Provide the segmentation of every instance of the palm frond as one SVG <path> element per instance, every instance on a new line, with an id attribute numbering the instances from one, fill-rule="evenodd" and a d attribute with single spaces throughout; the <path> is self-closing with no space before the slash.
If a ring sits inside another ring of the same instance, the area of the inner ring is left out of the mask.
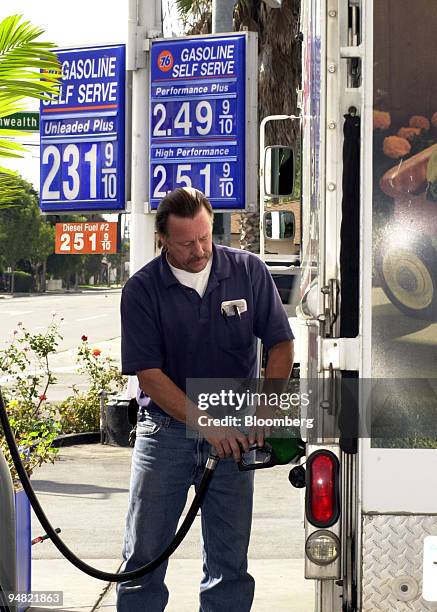
<path id="1" fill-rule="evenodd" d="M 180 15 L 182 15 L 186 16 L 192 11 L 195 0 L 177 0 L 175 1 L 176 7 Z"/>
<path id="2" fill-rule="evenodd" d="M 61 77 L 61 67 L 58 59 L 52 51 L 56 46 L 51 43 L 47 43 L 35 40 L 43 33 L 43 29 L 36 27 L 27 21 L 22 21 L 22 15 L 12 15 L 0 21 L 0 118 L 26 109 L 20 101 L 28 97 L 45 100 L 58 91 Z M 27 149 L 17 142 L 11 141 L 10 137 L 20 135 L 20 131 L 3 129 L 0 133 L 0 157 L 7 158 L 21 158 Z M 5 177 L 8 173 L 5 169 L 0 168 L 0 204 L 2 206 L 2 198 L 6 192 L 4 186 Z"/>
<path id="3" fill-rule="evenodd" d="M 26 148 L 21 145 L 21 144 L 17 142 L 4 139 L 0 139 L 0 157 L 23 157 L 19 153 L 26 152 Z"/>
<path id="4" fill-rule="evenodd" d="M 51 50 L 55 46 L 51 43 L 44 43 L 34 40 L 44 33 L 42 29 L 33 25 L 27 21 L 21 22 L 21 15 L 11 15 L 0 22 L 0 105 L 5 99 L 29 97 L 43 99 L 48 95 L 57 91 L 61 76 L 60 62 Z"/>
<path id="5" fill-rule="evenodd" d="M 24 192 L 23 188 L 18 179 L 17 173 L 0 167 L 0 210 L 3 209 L 18 205 L 17 203 Z"/>
<path id="6" fill-rule="evenodd" d="M 8 168 L 7 168 L 0 166 L 0 173 L 17 176 L 17 172 Z"/>
<path id="7" fill-rule="evenodd" d="M 24 104 L 20 103 L 20 98 L 12 98 L 6 99 L 6 96 L 3 100 L 0 95 L 0 118 L 17 112 L 24 111 L 26 107 Z"/>
<path id="8" fill-rule="evenodd" d="M 1 128 L 0 129 L 0 138 L 4 137 L 9 139 L 11 137 L 26 137 L 28 136 L 28 132 L 15 129 Z"/>

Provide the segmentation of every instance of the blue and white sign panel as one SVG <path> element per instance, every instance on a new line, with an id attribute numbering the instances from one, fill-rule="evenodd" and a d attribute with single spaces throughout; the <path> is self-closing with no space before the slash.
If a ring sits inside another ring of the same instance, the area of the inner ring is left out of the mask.
<path id="1" fill-rule="evenodd" d="M 57 51 L 62 67 L 62 83 L 59 95 L 41 103 L 40 112 L 41 167 L 40 201 L 41 209 L 46 212 L 97 211 L 113 211 L 125 209 L 125 45 L 115 45 Z"/>
<path id="2" fill-rule="evenodd" d="M 246 180 L 249 175 L 256 188 L 253 147 L 256 153 L 256 140 L 249 144 L 249 134 L 256 137 L 256 76 L 251 62 L 256 56 L 252 46 L 255 39 L 245 32 L 241 34 L 161 40 L 152 43 L 151 60 L 150 195 L 151 208 L 155 210 L 166 193 L 177 187 L 192 186 L 204 192 L 215 209 L 225 210 L 246 209 L 254 198 Z"/>

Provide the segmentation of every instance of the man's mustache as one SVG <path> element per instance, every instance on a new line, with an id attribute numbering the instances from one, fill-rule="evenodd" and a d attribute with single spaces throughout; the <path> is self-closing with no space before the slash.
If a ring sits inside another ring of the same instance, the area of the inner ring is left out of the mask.
<path id="1" fill-rule="evenodd" d="M 194 263 L 195 262 L 199 262 L 205 260 L 209 260 L 211 254 L 209 253 L 203 256 L 199 258 L 200 257 L 194 257 L 189 260 L 189 261 Z"/>

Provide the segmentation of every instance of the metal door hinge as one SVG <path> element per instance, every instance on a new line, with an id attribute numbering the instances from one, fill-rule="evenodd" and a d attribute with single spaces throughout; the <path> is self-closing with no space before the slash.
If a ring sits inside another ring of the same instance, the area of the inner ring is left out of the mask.
<path id="1" fill-rule="evenodd" d="M 360 359 L 360 337 L 354 338 L 321 338 L 321 362 L 322 370 L 343 370 L 358 371 Z"/>
<path id="2" fill-rule="evenodd" d="M 324 338 L 331 338 L 334 334 L 334 325 L 338 316 L 338 306 L 339 284 L 337 279 L 330 279 L 327 285 L 322 287 L 321 291 L 324 297 L 323 300 L 323 313 L 317 317 L 320 324 L 319 333 Z"/>

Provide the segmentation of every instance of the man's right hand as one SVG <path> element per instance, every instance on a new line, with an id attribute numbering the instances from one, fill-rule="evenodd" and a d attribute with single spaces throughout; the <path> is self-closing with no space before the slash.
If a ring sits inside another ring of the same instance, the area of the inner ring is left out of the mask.
<path id="1" fill-rule="evenodd" d="M 206 428 L 202 428 L 202 433 L 207 441 L 212 445 L 218 455 L 221 459 L 232 456 L 237 463 L 241 458 L 241 453 L 249 451 L 249 444 L 247 436 L 234 427 L 218 427 L 210 426 Z"/>

